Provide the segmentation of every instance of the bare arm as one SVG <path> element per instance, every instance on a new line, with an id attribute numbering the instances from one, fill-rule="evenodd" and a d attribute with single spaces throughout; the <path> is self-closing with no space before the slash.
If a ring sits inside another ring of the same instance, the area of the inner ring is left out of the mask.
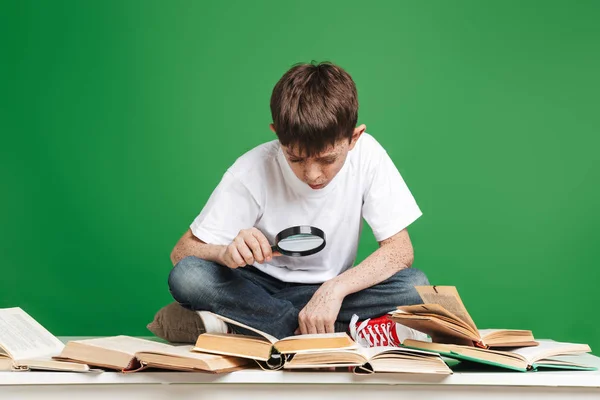
<path id="1" fill-rule="evenodd" d="M 220 264 L 224 264 L 221 255 L 222 251 L 228 246 L 208 244 L 195 237 L 189 228 L 179 240 L 173 249 L 170 255 L 171 262 L 174 266 L 182 259 L 188 256 L 195 256 L 207 260 L 216 262 Z"/>
<path id="2" fill-rule="evenodd" d="M 326 283 L 333 285 L 344 297 L 351 294 L 373 286 L 389 278 L 402 269 L 411 267 L 414 259 L 414 253 L 412 244 L 406 228 L 393 236 L 379 243 L 380 247 L 357 266 L 348 270 Z"/>
<path id="3" fill-rule="evenodd" d="M 355 267 L 348 270 L 336 277 L 323 283 L 299 314 L 299 333 L 325 333 L 334 331 L 334 322 L 337 317 L 344 298 L 348 295 L 373 286 L 383 281 L 402 269 L 408 268 L 412 265 L 414 257 L 412 244 L 405 228 L 395 235 L 379 243 L 380 247 L 361 263 Z"/>
<path id="4" fill-rule="evenodd" d="M 252 265 L 255 261 L 262 263 L 265 261 L 270 261 L 272 257 L 282 255 L 278 252 L 272 252 L 271 247 L 263 233 L 254 227 L 247 229 L 242 229 L 229 245 L 220 245 L 208 244 L 194 236 L 190 229 L 180 238 L 172 251 L 170 256 L 173 266 L 174 266 L 182 259 L 188 256 L 194 256 L 232 268 L 244 267 L 246 265 Z"/>

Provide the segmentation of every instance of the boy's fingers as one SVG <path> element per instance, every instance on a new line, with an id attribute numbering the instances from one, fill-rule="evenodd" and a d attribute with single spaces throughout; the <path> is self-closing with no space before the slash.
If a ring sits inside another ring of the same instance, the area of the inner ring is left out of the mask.
<path id="1" fill-rule="evenodd" d="M 333 333 L 335 332 L 334 328 L 334 324 L 332 323 L 326 323 L 325 326 L 325 332 L 328 333 Z"/>
<path id="2" fill-rule="evenodd" d="M 316 329 L 316 333 L 322 334 L 326 333 L 326 328 L 324 323 L 320 321 L 318 322 L 317 323 L 315 329 Z"/>
<path id="3" fill-rule="evenodd" d="M 245 237 L 245 241 L 246 245 L 250 248 L 253 254 L 254 259 L 260 263 L 264 262 L 264 258 L 260 243 L 259 242 L 253 235 L 248 235 L 250 236 Z"/>
<path id="4" fill-rule="evenodd" d="M 300 334 L 307 334 L 308 332 L 307 326 L 305 322 L 303 320 L 299 319 L 299 326 Z"/>
<path id="5" fill-rule="evenodd" d="M 309 334 L 313 334 L 320 333 L 317 331 L 317 327 L 310 321 L 307 321 L 305 325 L 306 325 L 306 333 Z"/>
<path id="6" fill-rule="evenodd" d="M 241 266 L 242 266 L 245 264 L 243 259 L 238 250 L 237 247 L 233 246 L 232 245 L 230 252 L 230 253 L 232 259 L 236 265 L 236 267 Z"/>
<path id="7" fill-rule="evenodd" d="M 280 252 L 276 251 L 275 250 L 272 254 L 273 257 L 283 256 L 282 255 Z"/>
<path id="8" fill-rule="evenodd" d="M 261 232 L 257 229 L 252 232 L 253 237 L 257 240 L 260 246 L 264 260 L 269 261 L 272 256 L 272 252 L 271 247 L 268 241 L 262 232 Z"/>
<path id="9" fill-rule="evenodd" d="M 236 245 L 236 247 L 239 253 L 243 258 L 246 264 L 249 265 L 254 263 L 254 259 L 252 255 L 252 253 L 249 248 L 241 237 L 237 236 L 239 237 L 235 239 Z"/>

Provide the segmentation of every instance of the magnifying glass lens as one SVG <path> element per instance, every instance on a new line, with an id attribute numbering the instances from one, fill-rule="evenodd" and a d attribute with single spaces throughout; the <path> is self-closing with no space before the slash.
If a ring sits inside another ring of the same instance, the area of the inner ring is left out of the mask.
<path id="1" fill-rule="evenodd" d="M 292 235 L 283 239 L 278 242 L 278 247 L 284 251 L 295 252 L 303 252 L 315 249 L 322 245 L 325 240 L 321 237 L 310 234 L 295 234 L 297 235 Z"/>

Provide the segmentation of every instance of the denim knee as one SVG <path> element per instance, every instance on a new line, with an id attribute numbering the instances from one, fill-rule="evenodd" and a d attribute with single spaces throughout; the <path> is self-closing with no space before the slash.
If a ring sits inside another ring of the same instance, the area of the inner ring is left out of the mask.
<path id="1" fill-rule="evenodd" d="M 168 278 L 168 283 L 169 289 L 174 299 L 183 306 L 187 308 L 192 308 L 192 303 L 195 303 L 201 294 L 207 294 L 207 283 L 211 281 L 210 276 L 214 267 L 214 263 L 194 256 L 188 256 L 179 261 L 171 271 Z"/>
<path id="2" fill-rule="evenodd" d="M 412 286 L 423 286 L 430 285 L 427 277 L 424 272 L 416 268 L 405 268 L 397 273 L 402 275 L 402 280 Z"/>
<path id="3" fill-rule="evenodd" d="M 393 284 L 396 288 L 395 292 L 398 294 L 398 306 L 405 305 L 422 304 L 423 302 L 420 296 L 414 286 L 426 286 L 430 284 L 425 273 L 418 269 L 414 268 L 407 268 L 398 272 L 390 278 Z"/>

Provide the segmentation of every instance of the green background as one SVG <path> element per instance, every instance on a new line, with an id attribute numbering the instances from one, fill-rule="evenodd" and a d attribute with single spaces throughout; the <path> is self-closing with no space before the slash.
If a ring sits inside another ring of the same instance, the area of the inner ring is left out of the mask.
<path id="1" fill-rule="evenodd" d="M 158 1 L 36 2 L 3 2 L 0 14 L 1 171 L 2 179 L 0 248 L 2 275 L 0 307 L 21 306 L 56 335 L 149 335 L 145 327 L 159 308 L 171 301 L 166 282 L 172 248 L 200 210 L 227 167 L 242 153 L 274 137 L 268 126 L 271 121 L 269 101 L 274 84 L 293 63 L 330 60 L 346 69 L 353 76 L 359 91 L 359 121 L 388 150 L 425 214 L 409 228 L 415 249 L 415 266 L 425 271 L 433 284 L 456 286 L 478 327 L 532 328 L 536 337 L 588 343 L 600 352 L 599 292 L 600 116 L 600 1 L 432 1 L 248 2 Z M 371 232 L 366 229 L 359 249 L 359 261 L 377 247 Z"/>

